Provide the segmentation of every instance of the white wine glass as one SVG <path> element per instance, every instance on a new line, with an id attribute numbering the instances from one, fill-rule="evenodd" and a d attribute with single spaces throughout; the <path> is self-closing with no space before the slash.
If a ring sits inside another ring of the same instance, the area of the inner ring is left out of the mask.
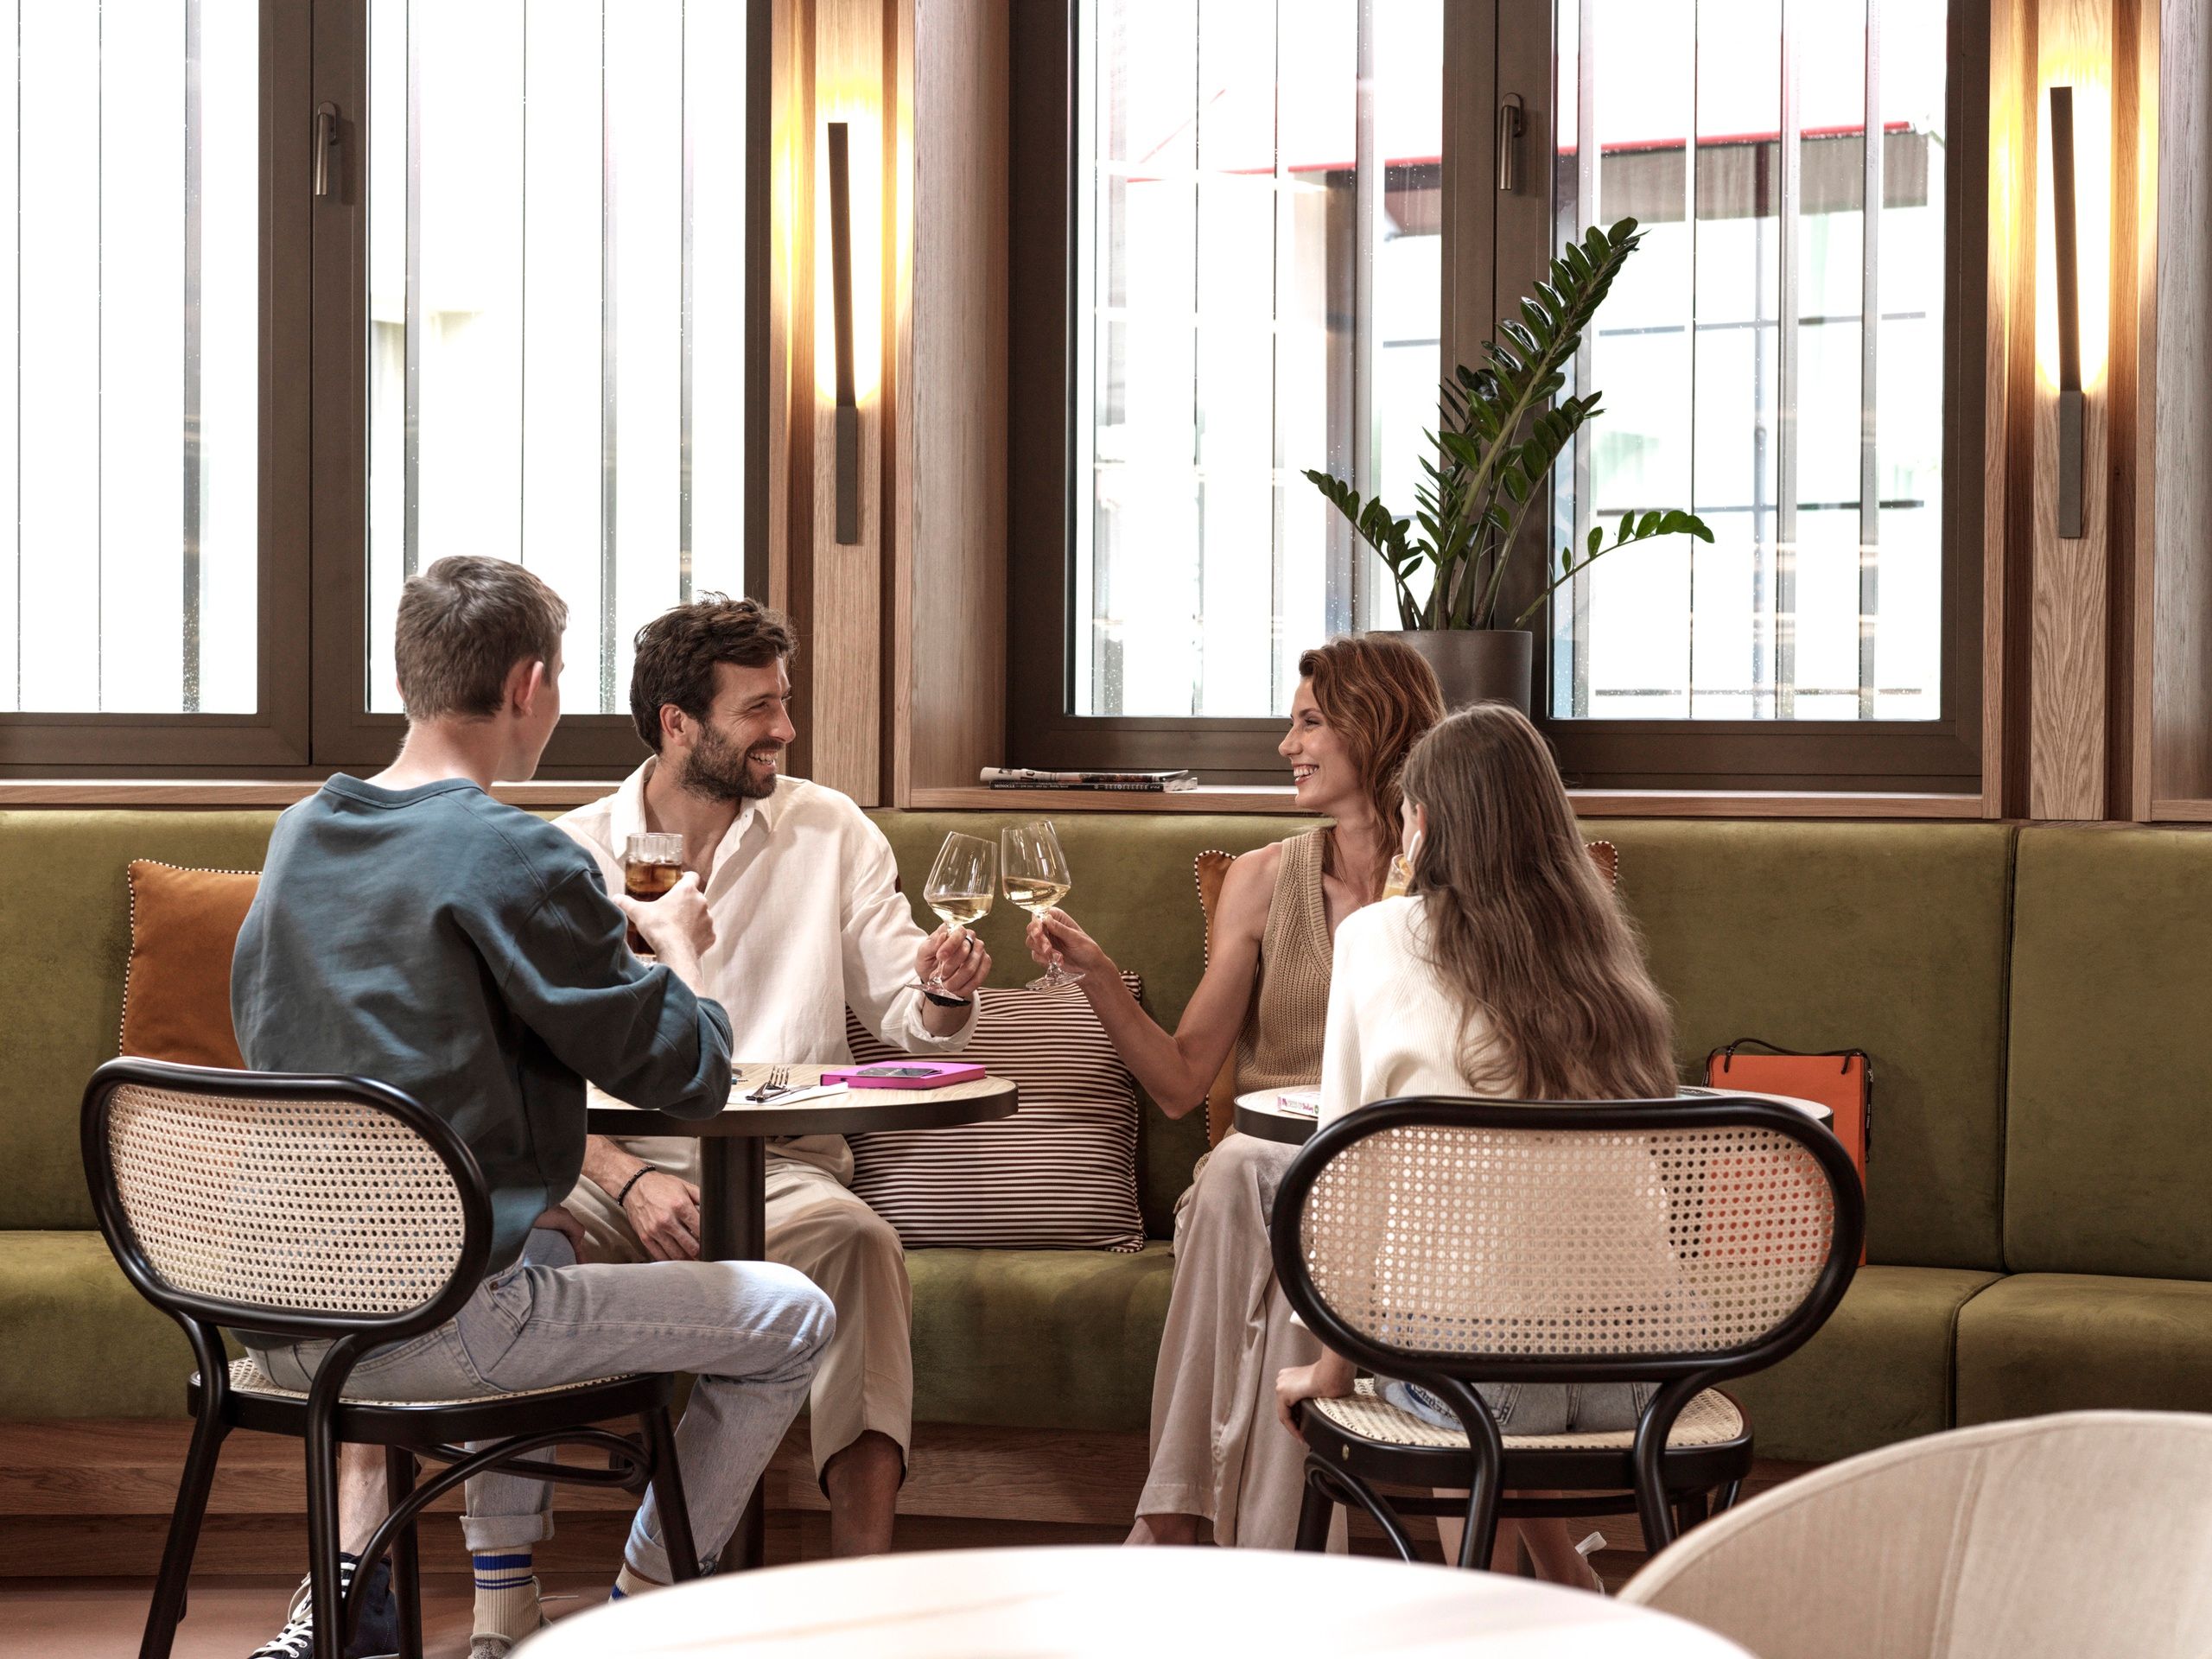
<path id="1" fill-rule="evenodd" d="M 1001 832 L 1001 886 L 1009 900 L 1037 917 L 1060 903 L 1072 888 L 1068 865 L 1052 823 L 1041 820 L 1007 827 Z M 1077 982 L 1084 975 L 1067 968 L 1057 951 L 1046 973 L 1028 984 L 1030 989 L 1055 989 Z"/>
<path id="2" fill-rule="evenodd" d="M 954 832 L 946 836 L 923 888 L 925 900 L 938 917 L 952 929 L 952 938 L 982 919 L 992 908 L 995 895 L 999 848 L 991 841 Z M 945 982 L 942 975 L 933 975 L 929 980 L 914 982 L 914 988 L 941 993 Z"/>

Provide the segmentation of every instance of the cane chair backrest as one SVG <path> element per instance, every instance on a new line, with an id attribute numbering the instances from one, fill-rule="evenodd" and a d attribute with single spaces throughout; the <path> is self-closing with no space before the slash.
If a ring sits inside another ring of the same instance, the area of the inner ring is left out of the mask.
<path id="1" fill-rule="evenodd" d="M 1840 1147 L 1824 1156 L 1819 1128 L 1783 1106 L 1739 1100 L 1572 1104 L 1422 1100 L 1387 1102 L 1351 1115 L 1310 1141 L 1277 1198 L 1278 1261 L 1294 1306 L 1310 1297 L 1323 1319 L 1378 1355 L 1422 1357 L 1445 1373 L 1477 1379 L 1678 1375 L 1808 1336 L 1847 1283 L 1864 1213 L 1855 1178 Z"/>
<path id="2" fill-rule="evenodd" d="M 448 1300 L 471 1262 L 480 1274 L 486 1246 L 480 1179 L 457 1137 L 403 1096 L 358 1080 L 294 1078 L 119 1061 L 102 1069 L 86 1098 L 86 1160 L 99 1204 L 104 1173 L 113 1201 L 102 1206 L 104 1227 L 149 1297 L 226 1323 L 375 1328 L 404 1321 Z"/>

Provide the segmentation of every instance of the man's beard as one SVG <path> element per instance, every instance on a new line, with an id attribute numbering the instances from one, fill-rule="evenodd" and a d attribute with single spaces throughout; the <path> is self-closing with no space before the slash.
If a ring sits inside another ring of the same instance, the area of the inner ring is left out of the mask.
<path id="1" fill-rule="evenodd" d="M 687 791 L 713 802 L 728 803 L 766 798 L 773 793 L 777 774 L 772 769 L 764 779 L 755 778 L 747 750 L 739 748 L 710 726 L 702 724 L 684 769 L 680 785 Z"/>

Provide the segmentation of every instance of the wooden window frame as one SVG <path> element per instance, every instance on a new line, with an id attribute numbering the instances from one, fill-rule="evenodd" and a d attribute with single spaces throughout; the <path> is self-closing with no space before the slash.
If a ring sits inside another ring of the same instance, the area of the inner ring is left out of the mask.
<path id="1" fill-rule="evenodd" d="M 337 771 L 382 767 L 397 752 L 405 719 L 367 709 L 367 0 L 263 0 L 260 215 L 261 332 L 257 712 L 249 715 L 0 714 L 0 778 L 315 779 Z M 747 168 L 745 575 L 748 591 L 765 594 L 767 580 L 771 0 L 747 0 L 747 122 L 722 140 L 742 146 Z M 565 715 L 537 772 L 541 779 L 604 779 L 632 770 L 644 753 L 629 715 Z M 342 112 L 329 198 L 313 197 L 310 141 L 316 108 L 327 100 Z"/>
<path id="2" fill-rule="evenodd" d="M 1943 550 L 1942 715 L 1931 721 L 1626 721 L 1554 718 L 1548 712 L 1548 627 L 1535 631 L 1537 714 L 1571 784 L 1591 790 L 1801 791 L 1979 795 L 1983 786 L 1983 493 L 1974 487 L 1984 454 L 1987 225 L 1989 16 L 1977 0 L 1952 0 L 1947 193 Z M 1072 302 L 1076 0 L 1033 0 L 1014 16 L 1010 113 L 1008 746 L 1010 764 L 1045 766 L 1192 766 L 1211 785 L 1280 781 L 1280 721 L 1073 716 L 1069 613 L 1073 549 Z M 1552 8 L 1548 0 L 1474 0 L 1445 9 L 1444 341 L 1455 360 L 1470 360 L 1494 325 L 1500 297 L 1510 302 L 1542 273 L 1551 238 L 1549 175 L 1509 199 L 1496 194 L 1493 113 L 1503 91 L 1521 92 L 1528 107 L 1524 155 L 1547 155 L 1552 100 Z M 1527 602 L 1543 558 L 1521 560 Z"/>

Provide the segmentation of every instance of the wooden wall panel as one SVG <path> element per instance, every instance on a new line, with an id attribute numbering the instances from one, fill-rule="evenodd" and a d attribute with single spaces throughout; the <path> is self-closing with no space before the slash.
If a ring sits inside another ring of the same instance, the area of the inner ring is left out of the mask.
<path id="1" fill-rule="evenodd" d="M 2043 0 L 2037 16 L 2036 100 L 2040 128 L 2037 169 L 2038 199 L 2050 187 L 2046 88 L 2056 83 L 2075 86 L 2082 281 L 2083 438 L 2083 534 L 2078 540 L 2060 540 L 2056 534 L 2057 468 L 2055 363 L 2045 359 L 2054 292 L 2045 289 L 2049 264 L 2037 248 L 2038 361 L 2035 404 L 2031 582 L 2028 813 L 2037 818 L 2094 819 L 2105 811 L 2108 610 L 2107 444 L 2111 374 L 2098 372 L 2098 359 L 2116 345 L 2104 315 L 2094 312 L 2099 289 L 2091 274 L 2101 263 L 2092 205 L 2111 197 L 2093 159 L 2102 147 L 2096 134 L 2113 135 L 2111 44 L 2114 0 Z M 2050 236 L 2049 207 L 2037 200 L 2038 243 Z"/>
<path id="2" fill-rule="evenodd" d="M 912 324 L 900 412 L 912 458 L 901 534 L 906 544 L 895 601 L 906 617 L 893 644 L 893 695 L 906 705 L 893 758 L 894 800 L 908 802 L 914 789 L 975 785 L 980 766 L 1003 763 L 1007 630 L 1007 392 L 1008 16 L 999 0 L 901 0 L 916 23 L 912 56 L 915 203 Z"/>
<path id="3" fill-rule="evenodd" d="M 2205 433 L 2212 425 L 2212 25 L 2204 0 L 2165 0 L 2160 10 L 2156 57 L 2158 92 L 2157 219 L 2166 232 L 2157 238 L 2155 416 L 2152 429 L 2155 500 L 2151 511 L 2155 561 L 2152 597 L 2155 640 L 2149 664 L 2152 709 L 2149 762 L 2153 813 L 2169 817 L 2160 802 L 2212 800 L 2212 476 L 2203 454 Z"/>
<path id="4" fill-rule="evenodd" d="M 811 345 L 813 311 L 812 162 L 814 0 L 773 0 L 769 232 L 768 422 L 768 603 L 791 615 L 803 645 L 793 670 L 798 736 L 787 764 L 796 775 L 813 776 L 813 443 Z"/>
<path id="5" fill-rule="evenodd" d="M 887 347 L 881 324 L 886 293 L 894 289 L 897 251 L 882 234 L 882 213 L 903 186 L 882 164 L 883 122 L 898 119 L 884 78 L 884 0 L 814 0 L 814 111 L 810 143 L 815 160 L 813 225 L 817 265 L 829 257 L 824 132 L 832 121 L 849 123 L 855 382 L 859 405 L 860 510 L 857 542 L 842 545 L 836 541 L 834 330 L 823 272 L 816 272 L 811 349 L 803 354 L 810 367 L 814 452 L 810 497 L 813 522 L 810 734 L 813 778 L 867 805 L 880 805 L 881 656 L 883 429 Z"/>
<path id="6" fill-rule="evenodd" d="M 2024 810 L 2027 777 L 2024 705 L 2029 645 L 2026 627 L 2013 624 L 2013 599 L 2029 591 L 2025 508 L 2013 509 L 2031 494 L 2030 454 L 2012 435 L 2031 429 L 2033 404 L 2033 283 L 2035 111 L 2033 95 L 2034 0 L 1992 0 L 1988 77 L 1987 261 L 1983 349 L 1986 384 L 1983 407 L 1983 813 L 1998 818 Z"/>
<path id="7" fill-rule="evenodd" d="M 2113 60 L 2115 126 L 2111 326 L 2114 342 L 2111 404 L 2110 595 L 2111 642 L 2107 817 L 2142 820 L 2150 817 L 2155 574 L 2154 529 L 2158 218 L 2158 0 L 2114 0 Z"/>

